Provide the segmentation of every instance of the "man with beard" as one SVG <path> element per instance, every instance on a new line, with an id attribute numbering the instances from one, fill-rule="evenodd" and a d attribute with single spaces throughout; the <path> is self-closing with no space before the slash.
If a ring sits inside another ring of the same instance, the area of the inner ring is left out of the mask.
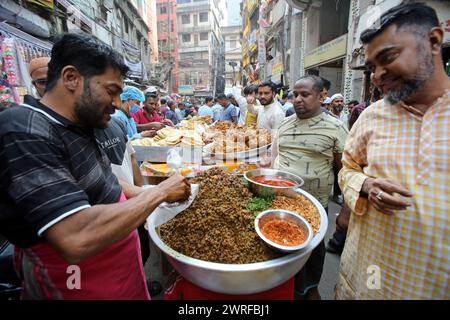
<path id="1" fill-rule="evenodd" d="M 321 111 L 321 93 L 323 89 L 323 83 L 320 77 L 310 75 L 303 77 L 297 81 L 293 89 L 294 99 L 294 106 L 296 114 L 286 118 L 281 124 L 278 130 L 273 144 L 272 163 L 274 168 L 296 174 L 304 179 L 303 189 L 315 196 L 327 211 L 330 198 L 330 193 L 334 180 L 334 172 L 338 172 L 341 167 L 341 156 L 348 131 L 342 122 L 326 114 Z M 325 255 L 325 246 L 323 240 L 312 253 L 308 261 L 300 272 L 296 276 L 296 290 L 303 299 L 320 299 L 318 288 L 322 272 Z"/>
<path id="2" fill-rule="evenodd" d="M 344 108 L 344 98 L 342 94 L 338 93 L 336 93 L 330 98 L 331 102 L 331 115 L 335 117 L 340 120 L 348 127 L 348 118 L 347 114 L 343 112 Z"/>
<path id="3" fill-rule="evenodd" d="M 160 203 L 185 200 L 189 196 L 190 188 L 184 178 L 179 175 L 174 176 L 152 189 L 145 190 L 126 184 L 121 185 L 111 171 L 110 162 L 94 136 L 94 128 L 105 128 L 113 113 L 120 103 L 119 97 L 123 86 L 123 79 L 128 69 L 120 55 L 110 47 L 87 34 L 65 34 L 55 42 L 52 51 L 45 94 L 41 100 L 4 111 L 0 115 L 0 176 L 0 233 L 15 245 L 16 265 L 23 281 L 23 299 L 149 299 L 139 248 L 139 241 L 136 229 Z"/>
<path id="4" fill-rule="evenodd" d="M 152 93 L 147 93 L 143 102 L 143 107 L 136 112 L 131 114 L 131 115 L 135 121 L 138 132 L 142 132 L 148 130 L 157 130 L 161 129 L 165 125 L 174 126 L 172 122 L 166 119 L 165 119 L 157 113 L 159 100 L 158 96 Z"/>
<path id="5" fill-rule="evenodd" d="M 365 49 L 365 62 L 372 74 L 373 83 L 382 90 L 384 98 L 366 108 L 350 132 L 343 156 L 343 168 L 339 176 L 345 199 L 352 211 L 345 246 L 341 258 L 341 268 L 336 291 L 336 299 L 450 299 L 448 276 L 450 263 L 448 230 L 450 223 L 450 79 L 445 73 L 441 53 L 444 33 L 434 10 L 424 4 L 414 3 L 395 7 L 384 13 L 376 23 L 376 27 L 362 32 L 361 39 Z"/>
<path id="6" fill-rule="evenodd" d="M 259 107 L 256 103 L 256 97 L 250 96 L 247 97 L 248 109 L 249 112 L 257 115 L 257 128 L 263 128 L 269 130 L 276 130 L 284 119 L 285 117 L 285 113 L 282 108 L 281 104 L 275 99 L 276 93 L 276 85 L 269 81 L 270 82 L 265 82 L 259 85 L 257 94 L 260 105 Z"/>

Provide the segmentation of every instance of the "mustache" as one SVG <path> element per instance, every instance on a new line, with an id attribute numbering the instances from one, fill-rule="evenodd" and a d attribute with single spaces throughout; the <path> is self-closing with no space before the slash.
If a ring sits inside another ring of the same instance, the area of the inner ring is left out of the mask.
<path id="1" fill-rule="evenodd" d="M 389 75 L 383 75 L 380 80 L 381 80 L 381 83 L 385 83 L 383 82 L 394 80 L 398 78 L 399 77 L 395 75 L 391 75 L 387 74 Z"/>

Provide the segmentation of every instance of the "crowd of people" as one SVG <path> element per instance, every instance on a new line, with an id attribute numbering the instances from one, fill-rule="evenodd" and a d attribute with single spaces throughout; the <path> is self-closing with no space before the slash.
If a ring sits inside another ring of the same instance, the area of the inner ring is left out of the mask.
<path id="1" fill-rule="evenodd" d="M 6 108 L 0 114 L 0 233 L 15 245 L 16 267 L 23 282 L 23 299 L 150 299 L 151 290 L 158 283 L 148 282 L 142 268 L 149 256 L 148 237 L 144 224 L 148 214 L 163 202 L 183 201 L 189 197 L 191 189 L 185 178 L 177 173 L 153 188 L 145 188 L 130 140 L 142 137 L 152 137 L 164 126 L 178 126 L 181 121 L 197 116 L 209 116 L 214 121 L 228 121 L 238 124 L 252 124 L 271 131 L 273 135 L 270 158 L 261 160 L 261 165 L 293 173 L 304 178 L 303 189 L 313 195 L 327 211 L 332 197 L 343 206 L 336 220 L 336 231 L 326 247 L 323 241 L 313 251 L 307 262 L 295 277 L 295 288 L 299 299 L 321 299 L 318 287 L 322 275 L 326 251 L 342 254 L 336 293 L 336 299 L 450 299 L 448 276 L 450 261 L 448 231 L 450 183 L 450 80 L 444 71 L 441 51 L 443 32 L 434 10 L 423 4 L 414 3 L 396 6 L 381 16 L 378 28 L 365 30 L 361 36 L 366 56 L 366 65 L 372 73 L 373 93 L 369 102 L 345 101 L 342 93 L 329 93 L 331 82 L 318 76 L 306 75 L 297 80 L 291 91 L 281 93 L 271 81 L 247 86 L 240 92 L 236 87 L 231 94 L 205 98 L 200 102 L 178 97 L 162 96 L 155 86 L 143 90 L 122 84 L 128 68 L 118 54 L 108 46 L 86 34 L 65 34 L 56 41 L 50 58 L 32 61 L 29 70 L 37 92 L 36 97 L 26 96 L 22 105 Z M 83 288 L 71 291 L 66 284 L 67 266 L 77 264 L 83 271 Z M 367 274 L 374 265 L 380 276 L 369 285 Z"/>

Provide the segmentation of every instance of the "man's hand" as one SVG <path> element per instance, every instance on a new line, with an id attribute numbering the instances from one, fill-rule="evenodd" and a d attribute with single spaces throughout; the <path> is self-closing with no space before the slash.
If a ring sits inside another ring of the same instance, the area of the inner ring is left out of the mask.
<path id="1" fill-rule="evenodd" d="M 155 122 L 153 123 L 152 124 L 152 128 L 156 130 L 159 130 L 163 128 L 164 126 L 164 124 L 159 122 Z"/>
<path id="2" fill-rule="evenodd" d="M 257 98 L 251 95 L 250 95 L 246 97 L 247 103 L 252 105 L 255 104 L 256 99 Z"/>
<path id="3" fill-rule="evenodd" d="M 141 132 L 142 137 L 154 137 L 156 134 L 156 130 L 149 130 Z"/>
<path id="4" fill-rule="evenodd" d="M 398 196 L 399 195 L 405 197 L 410 198 L 413 196 L 411 192 L 398 183 L 389 179 L 375 178 L 366 178 L 362 187 L 362 195 L 366 195 L 369 201 L 375 209 L 385 214 L 392 215 L 394 214 L 394 210 L 404 210 L 413 204 L 411 202 Z M 397 196 L 393 195 L 394 193 L 398 194 Z"/>
<path id="5" fill-rule="evenodd" d="M 156 189 L 157 188 L 166 196 L 165 201 L 170 202 L 183 201 L 188 199 L 191 193 L 191 186 L 187 181 L 185 177 L 177 173 L 170 177 L 166 180 L 157 185 Z"/>
<path id="6" fill-rule="evenodd" d="M 166 125 L 166 126 L 175 127 L 175 126 L 171 120 L 167 119 L 163 119 L 162 122 L 162 123 Z"/>

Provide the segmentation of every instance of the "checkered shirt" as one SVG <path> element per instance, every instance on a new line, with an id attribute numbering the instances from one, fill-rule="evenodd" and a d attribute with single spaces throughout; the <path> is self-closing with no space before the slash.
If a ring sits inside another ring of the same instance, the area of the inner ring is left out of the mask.
<path id="1" fill-rule="evenodd" d="M 363 112 L 348 136 L 343 156 L 343 168 L 339 175 L 339 181 L 347 203 L 352 210 L 345 248 L 341 258 L 341 268 L 336 291 L 336 299 L 449 299 L 450 244 L 449 240 L 450 214 L 450 89 L 424 113 L 404 104 L 391 105 L 381 100 L 369 107 Z M 360 196 L 361 186 L 367 177 L 388 178 L 397 181 L 413 193 L 413 205 L 404 211 L 397 211 L 393 217 L 376 211 L 365 198 Z"/>

